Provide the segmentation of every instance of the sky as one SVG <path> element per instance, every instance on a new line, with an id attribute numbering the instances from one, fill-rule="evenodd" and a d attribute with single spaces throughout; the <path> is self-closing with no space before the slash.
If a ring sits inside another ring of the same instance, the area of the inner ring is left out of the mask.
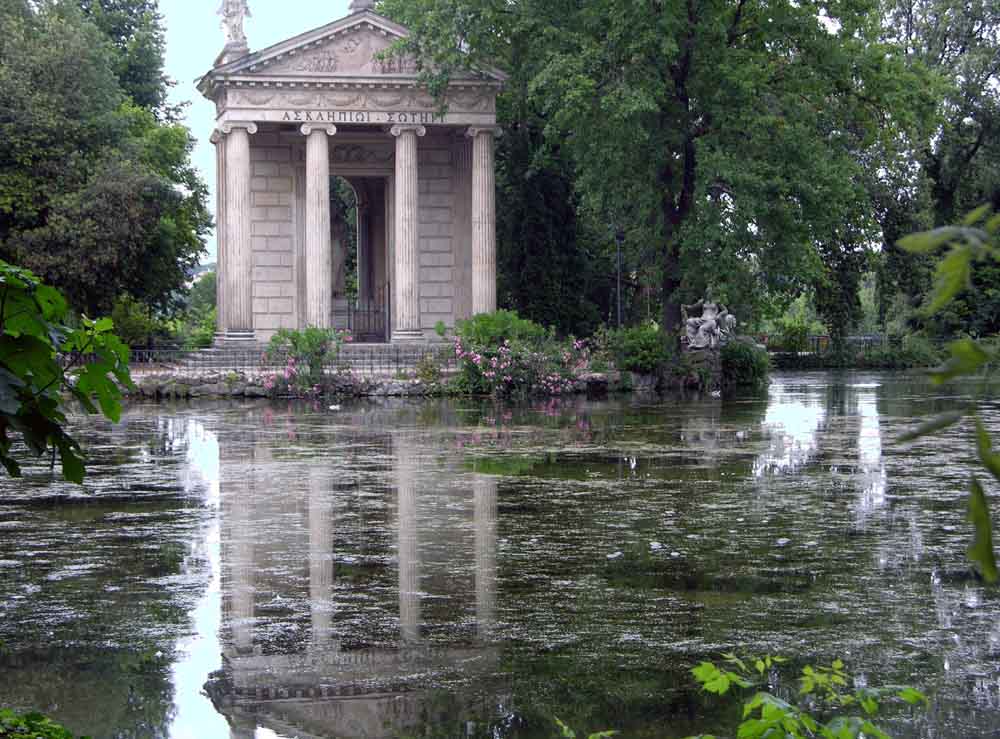
<path id="1" fill-rule="evenodd" d="M 224 37 L 217 12 L 222 0 L 160 0 L 159 5 L 166 30 L 166 74 L 176 82 L 171 94 L 171 103 L 188 103 L 185 122 L 197 142 L 192 158 L 211 191 L 209 206 L 215 215 L 215 152 L 209 139 L 214 127 L 214 104 L 202 97 L 195 87 L 195 81 L 209 70 L 224 44 Z M 251 17 L 246 20 L 245 29 L 251 51 L 256 51 L 347 15 L 349 0 L 249 0 Z M 202 258 L 203 263 L 213 263 L 217 256 L 214 232 L 208 241 L 209 254 Z"/>

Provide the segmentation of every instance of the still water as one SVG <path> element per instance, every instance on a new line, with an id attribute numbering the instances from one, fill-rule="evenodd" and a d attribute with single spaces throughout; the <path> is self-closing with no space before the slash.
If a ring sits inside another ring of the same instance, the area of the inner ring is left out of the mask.
<path id="1" fill-rule="evenodd" d="M 963 428 L 903 448 L 892 441 L 917 418 L 948 408 L 982 391 L 971 385 L 942 391 L 904 374 L 778 374 L 766 395 L 736 400 L 582 399 L 504 408 L 472 401 L 362 402 L 336 407 L 264 402 L 132 406 L 120 425 L 76 419 L 93 457 L 84 489 L 58 482 L 40 465 L 20 481 L 0 480 L 0 705 L 44 710 L 77 732 L 106 737 L 282 739 L 363 736 L 553 736 L 556 716 L 582 732 L 615 727 L 628 736 L 675 737 L 732 727 L 737 703 L 701 696 L 687 670 L 723 652 L 785 655 L 791 662 L 775 689 L 794 690 L 793 675 L 802 665 L 842 658 L 859 685 L 914 684 L 932 698 L 928 712 L 900 714 L 888 726 L 900 737 L 1000 736 L 1000 593 L 971 578 L 964 553 L 971 536 L 963 505 L 972 456 Z M 1000 431 L 998 406 L 987 399 L 983 418 Z"/>

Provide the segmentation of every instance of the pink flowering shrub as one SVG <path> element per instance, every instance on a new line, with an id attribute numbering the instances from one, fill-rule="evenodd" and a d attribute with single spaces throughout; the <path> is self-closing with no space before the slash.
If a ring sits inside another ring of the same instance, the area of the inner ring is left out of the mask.
<path id="1" fill-rule="evenodd" d="M 317 396 L 323 394 L 327 384 L 326 368 L 337 361 L 342 343 L 350 343 L 353 339 L 350 331 L 344 331 L 309 327 L 300 331 L 284 329 L 279 330 L 272 338 L 264 355 L 270 361 L 283 361 L 283 369 L 265 379 L 264 384 L 265 389 L 275 394 L 291 394 L 301 396 Z"/>
<path id="2" fill-rule="evenodd" d="M 477 315 L 472 319 L 458 323 L 454 345 L 454 353 L 460 369 L 455 383 L 461 392 L 502 397 L 537 395 L 558 396 L 572 391 L 576 372 L 586 365 L 586 346 L 584 342 L 557 340 L 552 330 L 521 318 L 511 311 L 498 311 L 494 313 Z"/>

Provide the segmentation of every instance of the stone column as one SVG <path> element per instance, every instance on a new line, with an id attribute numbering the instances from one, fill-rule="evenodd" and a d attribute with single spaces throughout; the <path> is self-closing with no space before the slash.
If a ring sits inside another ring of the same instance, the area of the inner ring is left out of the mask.
<path id="1" fill-rule="evenodd" d="M 461 320 L 469 319 L 472 315 L 472 223 L 471 219 L 472 207 L 472 156 L 473 142 L 469 137 L 463 135 L 454 142 L 453 150 L 454 162 L 454 246 L 456 270 L 454 277 L 455 303 L 455 318 Z"/>
<path id="2" fill-rule="evenodd" d="M 392 334 L 392 342 L 419 341 L 424 337 L 420 326 L 419 281 L 419 192 L 418 169 L 418 138 L 426 134 L 425 127 L 418 125 L 397 125 L 392 127 L 391 132 L 396 138 L 395 169 L 395 264 L 395 313 L 396 319 Z"/>
<path id="3" fill-rule="evenodd" d="M 490 127 L 471 127 L 466 134 L 473 139 L 472 183 L 472 315 L 496 311 L 496 247 L 494 139 L 497 129 Z"/>
<path id="4" fill-rule="evenodd" d="M 496 559 L 497 537 L 497 479 L 492 477 L 477 476 L 474 482 L 474 500 L 476 608 L 477 630 L 481 639 L 488 640 L 492 632 L 496 618 Z"/>
<path id="5" fill-rule="evenodd" d="M 253 263 L 251 233 L 251 164 L 249 136 L 257 132 L 257 124 L 250 122 L 226 122 L 219 128 L 225 136 L 225 201 L 226 273 L 218 286 L 225 291 L 226 342 L 255 342 L 252 305 L 252 287 Z"/>
<path id="6" fill-rule="evenodd" d="M 330 214 L 330 174 L 328 137 L 336 134 L 337 128 L 331 125 L 314 125 L 306 124 L 301 127 L 301 133 L 307 137 L 306 156 L 306 325 L 329 329 L 332 325 L 333 271 Z"/>
<path id="7" fill-rule="evenodd" d="M 226 177 L 225 154 L 226 149 L 221 131 L 215 130 L 210 139 L 216 150 L 216 246 L 217 253 L 216 272 L 217 287 L 216 326 L 215 343 L 223 342 L 228 325 L 226 315 L 226 294 L 221 281 L 229 272 L 226 262 L 225 207 L 226 199 L 225 181 Z"/>

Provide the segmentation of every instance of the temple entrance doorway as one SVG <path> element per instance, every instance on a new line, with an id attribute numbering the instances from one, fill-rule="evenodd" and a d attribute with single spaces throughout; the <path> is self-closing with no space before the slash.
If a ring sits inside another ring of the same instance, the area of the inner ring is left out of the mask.
<path id="1" fill-rule="evenodd" d="M 332 175 L 330 184 L 331 204 L 331 242 L 333 254 L 333 322 L 336 329 L 350 329 L 356 341 L 366 343 L 386 343 L 391 333 L 391 285 L 388 268 L 388 183 L 386 177 Z"/>

